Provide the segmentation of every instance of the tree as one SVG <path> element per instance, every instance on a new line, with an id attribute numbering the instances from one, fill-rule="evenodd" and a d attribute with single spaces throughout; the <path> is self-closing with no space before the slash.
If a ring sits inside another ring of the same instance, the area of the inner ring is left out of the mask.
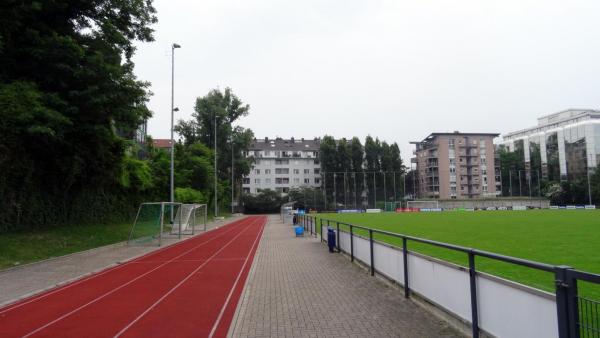
<path id="1" fill-rule="evenodd" d="M 249 105 L 243 103 L 233 92 L 230 88 L 225 88 L 224 92 L 218 89 L 211 90 L 206 96 L 197 98 L 192 120 L 186 121 L 180 120 L 174 130 L 183 138 L 183 144 L 187 146 L 195 144 L 202 144 L 214 150 L 215 134 L 215 121 L 217 128 L 217 168 L 219 184 L 223 189 L 219 193 L 221 205 L 224 206 L 230 204 L 231 188 L 240 186 L 242 177 L 250 172 L 252 161 L 242 154 L 247 150 L 254 137 L 253 132 L 240 126 L 232 125 L 240 118 L 249 114 Z M 214 192 L 207 192 L 212 204 L 214 200 Z M 231 182 L 231 172 L 233 168 L 234 182 Z M 233 153 L 233 167 L 232 164 L 232 151 Z M 239 187 L 236 191 L 240 191 Z"/>
<path id="2" fill-rule="evenodd" d="M 123 140 L 131 137 L 139 124 L 152 115 L 146 106 L 148 84 L 137 80 L 133 71 L 134 41 L 153 41 L 151 25 L 157 21 L 151 1 L 90 0 L 86 1 L 38 1 L 28 2 L 9 0 L 0 3 L 0 122 L 0 150 L 3 155 L 0 161 L 0 208 L 5 211 L 0 218 L 0 230 L 29 226 L 86 221 L 114 205 L 119 210 L 130 210 L 131 201 L 121 204 L 124 191 L 122 171 L 128 168 L 123 162 L 128 144 Z"/>
<path id="3" fill-rule="evenodd" d="M 243 196 L 244 212 L 250 214 L 259 213 L 275 213 L 279 211 L 279 209 L 283 203 L 283 201 L 279 193 L 273 190 L 265 189 L 254 195 L 247 194 Z"/>

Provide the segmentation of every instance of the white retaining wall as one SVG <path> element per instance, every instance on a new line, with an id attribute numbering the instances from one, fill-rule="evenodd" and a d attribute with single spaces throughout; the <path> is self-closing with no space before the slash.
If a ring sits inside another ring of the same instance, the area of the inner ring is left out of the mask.
<path id="1" fill-rule="evenodd" d="M 534 337 L 558 337 L 557 311 L 554 295 L 543 291 L 479 272 L 476 277 L 479 321 L 480 328 L 497 337 L 525 338 Z M 470 286 L 468 269 L 417 253 L 409 252 L 408 261 L 409 289 L 434 304 L 466 322 L 471 322 Z M 403 257 L 401 249 L 375 241 L 373 247 L 375 268 L 378 273 L 404 286 L 403 265 Z M 369 239 L 354 235 L 354 257 L 370 267 L 370 250 Z M 350 234 L 341 230 L 337 237 L 342 252 L 350 253 Z"/>

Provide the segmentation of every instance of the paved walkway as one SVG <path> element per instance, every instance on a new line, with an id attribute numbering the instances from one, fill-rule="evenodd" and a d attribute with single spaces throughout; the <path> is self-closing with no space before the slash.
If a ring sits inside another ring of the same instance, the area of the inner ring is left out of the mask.
<path id="1" fill-rule="evenodd" d="M 328 254 L 326 246 L 316 239 L 308 237 L 294 238 L 291 226 L 282 224 L 276 216 L 271 216 L 266 227 L 228 336 L 239 337 L 456 337 L 461 335 L 444 322 L 404 297 L 401 291 L 376 278 L 370 276 L 367 271 L 349 262 L 348 258 L 337 254 Z"/>
<path id="2" fill-rule="evenodd" d="M 127 246 L 126 241 L 85 251 L 42 261 L 0 271 L 0 306 L 56 286 L 121 263 L 152 251 L 171 245 L 180 241 L 177 237 L 164 239 L 162 247 L 154 246 Z M 207 230 L 229 223 L 240 217 L 233 217 L 222 221 L 211 222 L 207 224 Z M 182 236 L 182 240 L 186 240 L 192 236 Z"/>

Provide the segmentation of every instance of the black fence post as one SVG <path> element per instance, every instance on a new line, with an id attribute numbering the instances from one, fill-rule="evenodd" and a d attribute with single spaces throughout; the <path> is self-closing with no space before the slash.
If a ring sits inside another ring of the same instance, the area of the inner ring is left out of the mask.
<path id="1" fill-rule="evenodd" d="M 404 237 L 402 238 L 403 242 L 403 258 L 404 278 L 404 288 L 405 298 L 409 298 L 409 288 L 408 267 L 408 256 L 407 243 L 407 239 L 408 238 Z"/>
<path id="2" fill-rule="evenodd" d="M 577 293 L 577 287 L 576 280 L 570 276 L 570 271 L 572 268 L 568 266 L 557 266 L 555 270 L 556 297 L 559 338 L 572 338 L 579 337 L 578 332 L 578 320 Z"/>
<path id="3" fill-rule="evenodd" d="M 478 338 L 479 336 L 478 318 L 477 301 L 476 276 L 475 261 L 475 257 L 473 252 L 469 252 L 468 255 L 469 266 L 470 288 L 471 301 L 472 323 L 472 338 Z"/>
<path id="4" fill-rule="evenodd" d="M 324 242 L 323 237 L 323 219 L 320 219 L 320 227 L 321 243 L 323 243 Z"/>
<path id="5" fill-rule="evenodd" d="M 340 252 L 341 252 L 340 249 L 340 229 L 339 222 L 337 222 L 337 238 L 336 243 L 337 251 Z"/>
<path id="6" fill-rule="evenodd" d="M 350 248 L 351 262 L 355 261 L 354 260 L 354 256 L 353 241 L 353 227 L 352 225 L 348 225 L 350 226 Z"/>
<path id="7" fill-rule="evenodd" d="M 374 262 L 374 249 L 373 236 L 373 232 L 370 228 L 369 231 L 370 249 L 370 263 L 371 267 L 370 268 L 371 276 L 374 276 L 375 271 Z"/>

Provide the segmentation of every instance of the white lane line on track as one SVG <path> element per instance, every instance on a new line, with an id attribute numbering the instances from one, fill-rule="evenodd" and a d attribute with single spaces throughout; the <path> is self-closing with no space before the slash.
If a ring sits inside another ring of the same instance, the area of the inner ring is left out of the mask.
<path id="1" fill-rule="evenodd" d="M 108 268 L 106 270 L 87 276 L 68 284 L 61 286 L 48 292 L 33 296 L 29 299 L 7 306 L 0 310 L 0 314 L 3 314 L 49 296 L 90 280 L 133 263 L 135 263 L 142 259 L 147 258 L 158 253 L 165 251 L 166 249 L 170 249 L 190 242 L 184 241 L 180 241 L 180 242 L 158 249 L 120 265 Z M 233 225 L 242 221 L 248 217 L 242 219 L 225 225 Z"/>
<path id="2" fill-rule="evenodd" d="M 248 262 L 248 261 L 253 250 L 264 230 L 264 225 L 256 238 L 250 250 L 247 255 L 243 265 L 240 270 L 234 283 L 230 291 L 212 328 L 208 337 L 211 338 L 213 337 L 215 332 L 230 301 L 233 293 L 239 281 L 243 271 Z"/>
<path id="3" fill-rule="evenodd" d="M 172 288 L 149 307 L 114 336 L 114 337 L 118 337 L 121 335 L 144 316 L 161 302 L 183 284 L 197 272 L 207 264 L 217 255 L 232 243 L 247 230 L 257 222 L 261 218 L 258 218 L 250 224 L 243 230 L 228 242 L 212 255 L 203 263 L 190 273 L 176 285 Z"/>
<path id="4" fill-rule="evenodd" d="M 144 273 L 114 289 L 108 292 L 77 308 L 46 324 L 23 336 L 23 338 L 28 337 L 36 333 L 61 320 L 98 301 L 141 278 L 153 272 L 166 265 L 172 261 L 208 243 L 228 233 L 234 229 L 229 229 L 223 233 L 208 240 L 194 247 L 175 257 L 170 261 L 168 261 Z"/>

